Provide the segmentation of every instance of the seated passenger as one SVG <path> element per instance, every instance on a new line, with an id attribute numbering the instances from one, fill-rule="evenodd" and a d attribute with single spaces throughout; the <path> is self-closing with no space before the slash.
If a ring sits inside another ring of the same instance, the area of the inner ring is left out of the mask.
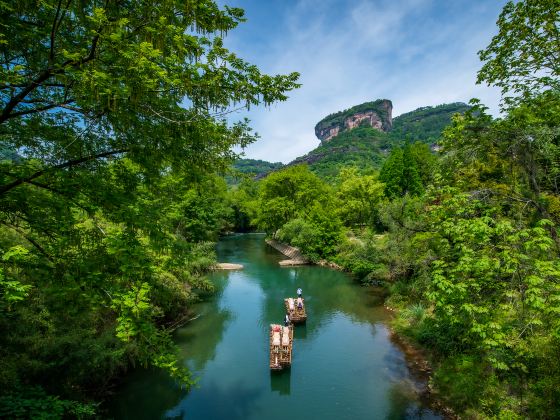
<path id="1" fill-rule="evenodd" d="M 303 301 L 301 297 L 298 297 L 297 300 L 297 306 L 299 310 L 303 309 Z"/>
<path id="2" fill-rule="evenodd" d="M 274 346 L 276 353 L 281 343 L 281 326 L 279 325 L 272 325 L 272 330 L 273 334 L 272 339 L 272 345 Z"/>
<path id="3" fill-rule="evenodd" d="M 289 346 L 290 342 L 289 332 L 289 328 L 287 327 L 283 327 L 282 340 L 282 344 L 284 347 Z"/>
<path id="4" fill-rule="evenodd" d="M 292 298 L 288 298 L 288 306 L 290 311 L 293 311 L 294 309 L 294 299 Z"/>

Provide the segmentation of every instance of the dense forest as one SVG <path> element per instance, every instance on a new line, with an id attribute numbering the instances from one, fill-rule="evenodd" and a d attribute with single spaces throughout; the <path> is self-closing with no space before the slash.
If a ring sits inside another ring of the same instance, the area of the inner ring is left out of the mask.
<path id="1" fill-rule="evenodd" d="M 272 163 L 267 161 L 242 158 L 236 160 L 231 167 L 232 171 L 226 177 L 229 185 L 235 185 L 239 183 L 244 179 L 262 178 L 272 171 L 281 169 L 284 165 L 283 163 L 279 162 Z"/>
<path id="2" fill-rule="evenodd" d="M 111 383 L 135 365 L 161 368 L 187 388 L 194 382 L 179 360 L 170 332 L 190 317 L 189 306 L 214 287 L 204 275 L 215 266 L 213 244 L 222 232 L 257 230 L 300 248 L 313 262 L 333 261 L 364 284 L 384 287 L 389 295 L 386 304 L 395 310 L 394 330 L 428 352 L 434 371 L 429 383 L 438 399 L 464 418 L 560 418 L 560 237 L 560 5 L 551 0 L 508 2 L 499 18 L 497 34 L 480 54 L 479 82 L 502 89 L 501 117 L 493 117 L 481 102 L 422 108 L 396 119 L 390 134 L 362 126 L 343 132 L 312 153 L 331 157 L 286 166 L 257 181 L 245 176 L 229 187 L 225 176 L 239 157 L 232 151 L 256 140 L 246 120 L 231 124 L 226 118 L 228 110 L 286 100 L 289 92 L 298 87 L 298 74 L 268 76 L 224 47 L 222 38 L 244 20 L 244 11 L 205 0 L 142 2 L 132 0 L 125 5 L 92 1 L 78 2 L 0 3 L 0 332 L 0 418 L 71 418 L 101 415 L 99 405 Z M 280 165 L 238 160 L 237 174 L 277 169 Z M 437 141 L 437 154 L 429 147 Z"/>
<path id="3" fill-rule="evenodd" d="M 178 361 L 170 332 L 188 316 L 190 303 L 202 292 L 213 288 L 203 275 L 215 264 L 213 244 L 232 211 L 227 201 L 227 185 L 221 176 L 237 157 L 231 149 L 247 145 L 255 139 L 246 121 L 230 124 L 223 117 L 231 109 L 281 101 L 297 85 L 298 73 L 272 76 L 263 73 L 225 48 L 221 37 L 245 20 L 243 10 L 218 6 L 211 0 L 141 2 L 56 1 L 0 3 L 0 133 L 2 156 L 0 164 L 0 380 L 0 418 L 72 418 L 93 415 L 112 380 L 133 365 L 161 367 L 186 387 L 193 383 L 189 373 Z"/>
<path id="4" fill-rule="evenodd" d="M 453 103 L 434 106 L 422 107 L 411 112 L 405 113 L 400 115 L 393 120 L 393 126 L 390 134 L 393 139 L 410 142 L 416 141 L 420 141 L 430 145 L 434 144 L 440 139 L 443 128 L 450 124 L 451 118 L 456 113 L 464 114 L 470 107 L 463 103 Z"/>

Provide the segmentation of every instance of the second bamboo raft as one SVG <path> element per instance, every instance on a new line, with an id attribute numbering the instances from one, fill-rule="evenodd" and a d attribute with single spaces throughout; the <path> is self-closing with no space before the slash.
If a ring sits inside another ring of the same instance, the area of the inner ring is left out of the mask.
<path id="1" fill-rule="evenodd" d="M 295 324 L 298 323 L 302 323 L 306 322 L 307 316 L 305 308 L 305 303 L 304 298 L 297 298 L 298 299 L 291 298 L 284 299 L 286 311 L 288 314 L 291 322 Z M 301 308 L 297 300 L 301 299 Z"/>

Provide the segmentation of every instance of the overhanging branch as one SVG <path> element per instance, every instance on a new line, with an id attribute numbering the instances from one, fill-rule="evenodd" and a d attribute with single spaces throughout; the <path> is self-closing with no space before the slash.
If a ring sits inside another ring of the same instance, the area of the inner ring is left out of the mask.
<path id="1" fill-rule="evenodd" d="M 25 178 L 21 178 L 9 184 L 0 187 L 0 194 L 3 194 L 20 185 L 24 183 L 29 183 L 35 179 L 47 173 L 53 172 L 59 169 L 62 169 L 74 166 L 90 161 L 117 154 L 126 153 L 129 149 L 120 149 L 118 150 L 113 150 L 85 157 L 79 159 L 71 160 L 61 164 L 35 172 L 35 173 Z"/>

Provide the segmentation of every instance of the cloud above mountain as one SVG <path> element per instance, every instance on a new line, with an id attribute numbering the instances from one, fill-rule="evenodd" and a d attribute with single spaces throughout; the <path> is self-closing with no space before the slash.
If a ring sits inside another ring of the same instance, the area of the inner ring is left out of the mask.
<path id="1" fill-rule="evenodd" d="M 477 97 L 497 114 L 499 95 L 498 89 L 475 84 L 476 73 L 480 67 L 477 51 L 485 47 L 496 32 L 495 22 L 506 0 L 457 0 L 449 2 L 441 0 L 357 0 L 353 1 L 331 0 L 269 0 L 265 2 L 256 0 L 233 0 L 224 4 L 245 8 L 248 21 L 231 32 L 226 39 L 226 45 L 243 58 L 259 66 L 264 72 L 277 74 L 297 71 L 301 73 L 301 88 L 291 93 L 289 101 L 233 114 L 232 118 L 248 117 L 262 138 L 244 151 L 248 158 L 288 162 L 316 147 L 319 143 L 314 134 L 314 125 L 326 115 L 366 101 L 385 98 L 393 100 L 394 116 L 423 106 L 462 101 Z"/>

